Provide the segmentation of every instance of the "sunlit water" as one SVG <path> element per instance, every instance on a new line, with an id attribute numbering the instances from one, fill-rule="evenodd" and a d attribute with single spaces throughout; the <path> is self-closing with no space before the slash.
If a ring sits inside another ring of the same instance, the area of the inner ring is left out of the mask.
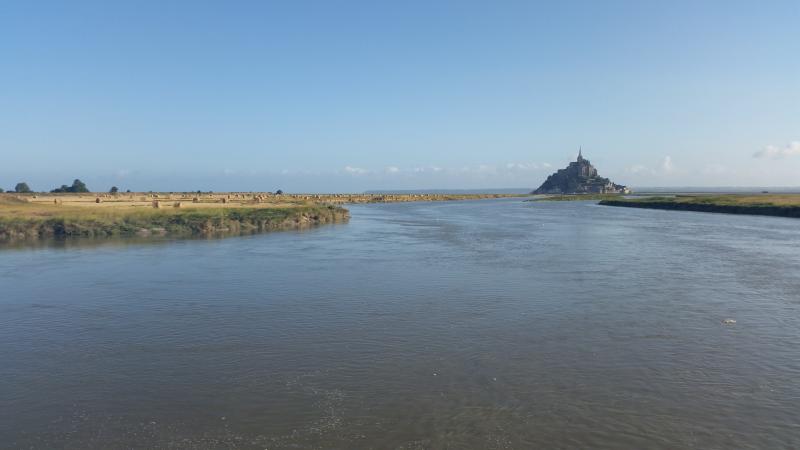
<path id="1" fill-rule="evenodd" d="M 19 448 L 454 448 L 800 448 L 800 220 L 604 207 L 585 202 L 539 203 L 510 200 L 353 206 L 351 223 L 314 229 L 216 240 L 0 251 L 0 447 Z"/>

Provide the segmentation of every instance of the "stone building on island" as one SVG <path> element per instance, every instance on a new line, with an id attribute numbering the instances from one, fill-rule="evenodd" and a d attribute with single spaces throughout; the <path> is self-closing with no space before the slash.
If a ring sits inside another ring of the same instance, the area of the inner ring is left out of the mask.
<path id="1" fill-rule="evenodd" d="M 539 188 L 532 192 L 532 194 L 613 194 L 619 193 L 623 194 L 630 193 L 630 189 L 625 186 L 619 185 L 612 182 L 607 178 L 600 177 L 595 167 L 591 165 L 590 161 L 582 157 L 582 149 L 579 149 L 579 153 L 576 161 L 572 162 L 565 168 L 561 169 L 549 176 Z"/>

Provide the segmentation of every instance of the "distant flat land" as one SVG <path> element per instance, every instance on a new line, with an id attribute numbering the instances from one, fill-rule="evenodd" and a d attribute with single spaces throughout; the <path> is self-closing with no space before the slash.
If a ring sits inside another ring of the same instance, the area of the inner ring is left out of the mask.
<path id="1" fill-rule="evenodd" d="M 0 193 L 0 241 L 72 236 L 185 235 L 256 232 L 280 229 L 297 228 L 347 220 L 350 213 L 341 205 L 355 203 L 466 200 L 514 196 L 505 194 L 280 194 L 265 193 L 133 193 L 33 194 Z"/>
<path id="2" fill-rule="evenodd" d="M 625 207 L 691 211 L 737 214 L 764 215 L 786 217 L 800 217 L 800 194 L 736 194 L 714 195 L 696 194 L 696 195 L 657 196 L 634 198 L 606 199 L 600 201 L 601 205 Z"/>

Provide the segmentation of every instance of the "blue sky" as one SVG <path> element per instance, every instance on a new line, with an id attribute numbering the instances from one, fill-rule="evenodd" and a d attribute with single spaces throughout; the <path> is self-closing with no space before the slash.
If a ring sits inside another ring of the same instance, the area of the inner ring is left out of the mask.
<path id="1" fill-rule="evenodd" d="M 232 190 L 359 191 L 367 189 L 537 187 L 549 173 L 573 159 L 580 144 L 602 175 L 633 186 L 800 185 L 800 2 L 675 1 L 581 2 L 362 1 L 210 2 L 197 1 L 71 2 L 5 1 L 0 6 L 0 184 L 7 189 L 22 179 L 41 191 L 80 178 L 95 190 L 105 190 L 112 184 L 135 190 Z"/>

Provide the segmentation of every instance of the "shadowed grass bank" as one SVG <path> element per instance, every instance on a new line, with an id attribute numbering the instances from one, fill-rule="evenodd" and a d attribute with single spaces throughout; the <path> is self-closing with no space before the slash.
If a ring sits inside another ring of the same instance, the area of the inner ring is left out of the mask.
<path id="1" fill-rule="evenodd" d="M 635 199 L 608 199 L 600 201 L 599 204 L 609 206 L 704 212 L 757 215 L 800 218 L 800 194 L 771 194 L 751 195 L 729 194 L 727 195 L 679 195 L 672 197 L 651 197 Z"/>

